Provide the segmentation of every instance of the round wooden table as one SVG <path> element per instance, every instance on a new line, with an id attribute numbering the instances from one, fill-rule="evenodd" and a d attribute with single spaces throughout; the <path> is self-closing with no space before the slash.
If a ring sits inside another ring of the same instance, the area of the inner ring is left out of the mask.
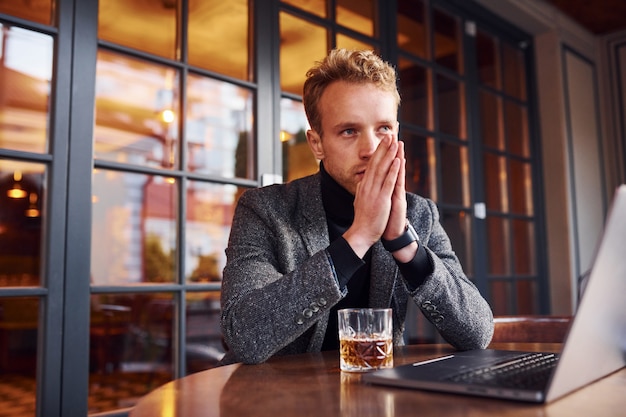
<path id="1" fill-rule="evenodd" d="M 361 382 L 361 375 L 340 372 L 338 352 L 324 352 L 315 354 L 302 354 L 272 359 L 260 365 L 237 364 L 210 369 L 170 382 L 143 397 L 130 413 L 130 417 L 200 417 L 221 416 L 225 417 L 348 416 L 362 417 L 441 416 L 482 416 L 515 417 L 520 416 L 549 417 L 591 416 L 596 417 L 623 416 L 626 409 L 626 368 L 550 404 L 540 405 L 517 402 L 372 385 Z M 396 347 L 394 351 L 394 364 L 399 365 L 434 358 L 454 351 L 447 345 L 416 345 L 404 347 Z M 504 349 L 559 352 L 560 344 L 536 344 L 510 343 L 493 345 L 489 347 Z"/>

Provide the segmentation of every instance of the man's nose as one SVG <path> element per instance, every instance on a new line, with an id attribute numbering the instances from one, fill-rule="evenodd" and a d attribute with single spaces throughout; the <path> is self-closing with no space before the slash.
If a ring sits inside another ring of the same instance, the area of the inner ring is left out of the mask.
<path id="1" fill-rule="evenodd" d="M 381 140 L 374 132 L 370 132 L 362 135 L 360 139 L 360 156 L 367 159 L 367 158 L 371 157 L 377 148 Z"/>

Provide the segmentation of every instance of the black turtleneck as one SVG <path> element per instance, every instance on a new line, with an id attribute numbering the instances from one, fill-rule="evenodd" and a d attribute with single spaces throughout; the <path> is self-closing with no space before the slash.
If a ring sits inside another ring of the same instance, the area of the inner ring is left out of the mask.
<path id="1" fill-rule="evenodd" d="M 332 307 L 323 345 L 321 350 L 335 350 L 339 348 L 337 317 L 337 311 L 343 308 L 368 307 L 371 258 L 371 251 L 368 251 L 363 260 L 357 256 L 342 235 L 352 224 L 354 217 L 354 196 L 337 183 L 324 169 L 320 162 L 322 202 L 326 213 L 330 242 L 328 250 L 337 274 L 339 285 L 342 290 L 347 288 L 347 294 L 339 303 Z"/>
<path id="2" fill-rule="evenodd" d="M 331 177 L 325 170 L 320 162 L 322 203 L 326 213 L 330 244 L 327 250 L 333 262 L 339 285 L 342 290 L 347 289 L 347 295 L 331 309 L 330 318 L 321 350 L 335 350 L 339 348 L 337 317 L 337 310 L 345 308 L 368 307 L 371 263 L 371 248 L 362 259 L 358 257 L 343 237 L 343 233 L 350 227 L 354 219 L 354 197 Z M 406 263 L 397 263 L 408 289 L 412 291 L 416 290 L 433 270 L 433 266 L 423 245 L 419 244 L 418 250 L 414 259 Z"/>

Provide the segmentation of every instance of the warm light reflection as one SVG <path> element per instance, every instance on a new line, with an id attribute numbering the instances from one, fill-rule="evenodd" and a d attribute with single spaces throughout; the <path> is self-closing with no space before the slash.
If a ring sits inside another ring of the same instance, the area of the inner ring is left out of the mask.
<path id="1" fill-rule="evenodd" d="M 175 402 L 175 394 L 173 389 L 164 389 L 162 398 L 163 398 L 161 405 L 162 406 L 161 411 L 160 417 L 174 417 L 176 413 L 175 414 L 176 409 Z"/>
<path id="2" fill-rule="evenodd" d="M 15 171 L 13 176 L 14 180 L 14 184 L 12 188 L 7 191 L 7 196 L 11 198 L 18 199 L 25 198 L 28 194 L 21 186 L 20 182 L 22 179 L 22 175 L 21 171 Z"/>
<path id="3" fill-rule="evenodd" d="M 461 179 L 463 186 L 462 188 L 463 192 L 462 196 L 463 204 L 467 208 L 470 204 L 470 179 L 468 161 L 469 158 L 468 153 L 468 148 L 464 146 L 460 148 L 461 170 Z"/>
<path id="4" fill-rule="evenodd" d="M 175 119 L 175 113 L 170 109 L 166 109 L 161 112 L 161 117 L 162 121 L 168 124 L 172 123 Z"/>
<path id="5" fill-rule="evenodd" d="M 437 166 L 436 151 L 435 146 L 435 142 L 432 138 L 428 138 L 427 144 L 428 166 L 428 172 L 432 173 L 436 172 Z M 433 201 L 438 202 L 439 200 L 437 185 L 437 177 L 434 175 L 429 175 L 429 181 L 430 197 Z"/>
<path id="6" fill-rule="evenodd" d="M 40 213 L 40 212 L 37 207 L 37 205 L 38 197 L 36 193 L 31 193 L 29 196 L 29 208 L 25 211 L 25 215 L 32 218 L 39 217 Z"/>
<path id="7" fill-rule="evenodd" d="M 281 129 L 280 136 L 280 141 L 282 142 L 286 142 L 290 140 L 292 136 L 289 132 L 282 130 Z"/>
<path id="8" fill-rule="evenodd" d="M 341 383 L 340 388 L 340 411 L 342 416 L 351 417 L 373 416 L 382 417 L 392 417 L 396 415 L 394 395 L 383 391 L 376 392 L 366 398 L 359 398 L 359 392 L 362 385 L 362 375 L 358 373 L 341 372 L 340 379 Z"/>
<path id="9" fill-rule="evenodd" d="M 8 197 L 17 199 L 24 198 L 26 197 L 27 193 L 26 191 L 21 189 L 19 184 L 15 184 L 13 188 L 7 191 L 7 195 Z"/>

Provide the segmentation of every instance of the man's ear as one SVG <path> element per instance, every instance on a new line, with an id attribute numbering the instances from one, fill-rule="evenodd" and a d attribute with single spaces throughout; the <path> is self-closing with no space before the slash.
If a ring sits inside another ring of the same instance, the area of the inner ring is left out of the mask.
<path id="1" fill-rule="evenodd" d="M 324 160 L 324 153 L 323 146 L 321 138 L 316 131 L 310 129 L 306 131 L 307 142 L 314 156 L 318 160 Z"/>

